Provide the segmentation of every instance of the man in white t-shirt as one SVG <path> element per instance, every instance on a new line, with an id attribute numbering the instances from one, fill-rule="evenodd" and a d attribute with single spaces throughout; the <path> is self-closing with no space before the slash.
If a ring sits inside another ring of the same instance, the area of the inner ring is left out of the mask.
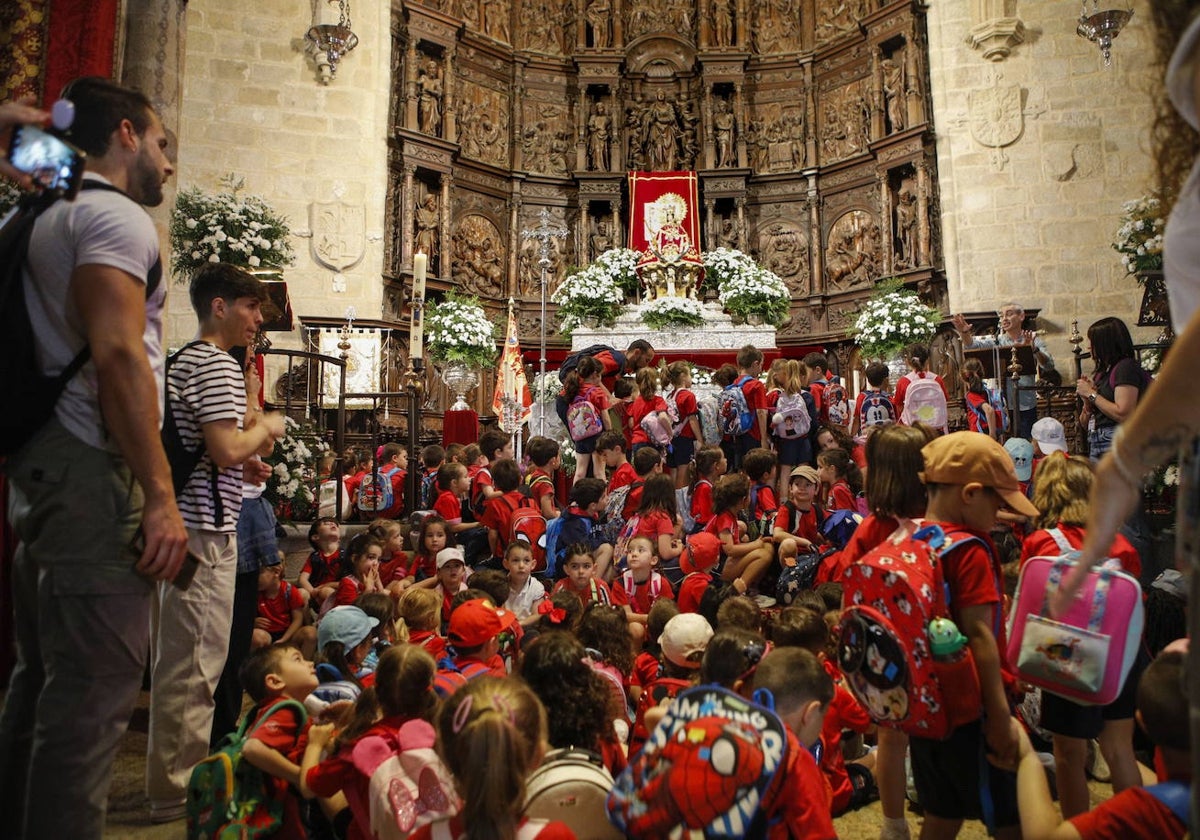
<path id="1" fill-rule="evenodd" d="M 186 785 L 193 767 L 207 756 L 214 709 L 214 692 L 227 656 L 232 618 L 237 559 L 236 528 L 242 501 L 242 464 L 254 455 L 267 455 L 285 431 L 282 414 L 260 412 L 255 401 L 248 412 L 247 387 L 243 370 L 228 350 L 251 343 L 262 323 L 261 303 L 267 297 L 262 283 L 239 267 L 217 262 L 202 267 L 191 280 L 190 298 L 199 320 L 199 337 L 170 358 L 167 373 L 167 452 L 174 460 L 179 509 L 187 526 L 189 551 L 198 561 L 189 589 L 160 584 L 154 613 L 150 719 L 146 779 L 152 822 L 167 822 L 184 816 Z"/>
<path id="2" fill-rule="evenodd" d="M 59 201 L 43 213 L 34 228 L 24 274 L 25 292 L 43 374 L 59 374 L 86 348 L 91 358 L 69 381 L 50 419 L 4 466 L 10 489 L 8 516 L 21 542 L 14 556 L 12 590 L 18 659 L 0 717 L 0 806 L 7 836 L 18 838 L 98 838 L 102 835 L 113 759 L 137 698 L 146 663 L 153 582 L 173 580 L 185 555 L 186 537 L 159 434 L 162 375 L 162 311 L 165 298 L 157 233 L 144 208 L 161 204 L 163 183 L 173 172 L 163 126 L 145 96 L 97 77 L 74 81 L 66 94 L 76 108 L 70 139 L 88 154 L 84 187 L 75 202 Z"/>

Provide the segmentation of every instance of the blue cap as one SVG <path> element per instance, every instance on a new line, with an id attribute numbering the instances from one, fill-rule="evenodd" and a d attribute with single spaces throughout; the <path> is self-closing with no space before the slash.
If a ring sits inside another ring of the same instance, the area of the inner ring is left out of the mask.
<path id="1" fill-rule="evenodd" d="M 318 628 L 318 645 L 321 650 L 330 642 L 341 642 L 347 651 L 361 644 L 378 624 L 378 619 L 369 616 L 357 606 L 346 605 L 333 608 L 320 621 Z"/>

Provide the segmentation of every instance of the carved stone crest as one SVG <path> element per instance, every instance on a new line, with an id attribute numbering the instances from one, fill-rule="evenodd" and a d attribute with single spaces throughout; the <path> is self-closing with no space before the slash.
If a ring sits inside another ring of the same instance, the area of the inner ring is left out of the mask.
<path id="1" fill-rule="evenodd" d="M 1015 142 L 1023 131 L 1023 116 L 1021 104 L 1021 88 L 1015 84 L 1004 85 L 998 84 L 990 88 L 970 92 L 968 98 L 970 132 L 976 141 L 989 148 L 1000 148 Z"/>
<path id="2" fill-rule="evenodd" d="M 310 205 L 311 243 L 311 253 L 316 262 L 334 272 L 334 291 L 344 291 L 344 281 L 341 277 L 341 273 L 359 263 L 365 255 L 365 206 L 341 202 L 315 202 Z"/>

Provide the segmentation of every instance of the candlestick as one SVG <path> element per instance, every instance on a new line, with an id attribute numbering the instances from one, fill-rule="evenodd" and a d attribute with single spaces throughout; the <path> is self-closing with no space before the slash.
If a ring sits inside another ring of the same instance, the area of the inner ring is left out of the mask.
<path id="1" fill-rule="evenodd" d="M 413 257 L 413 292 L 411 304 L 410 341 L 410 358 L 419 360 L 423 355 L 423 308 L 428 256 L 419 250 Z"/>

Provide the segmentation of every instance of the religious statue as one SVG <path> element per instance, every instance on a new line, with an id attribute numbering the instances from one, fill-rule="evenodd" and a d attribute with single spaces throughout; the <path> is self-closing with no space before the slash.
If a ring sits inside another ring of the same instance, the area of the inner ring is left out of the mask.
<path id="1" fill-rule="evenodd" d="M 609 230 L 609 223 L 600 219 L 596 224 L 595 231 L 589 238 L 590 255 L 593 260 L 603 253 L 612 248 L 612 241 Z"/>
<path id="2" fill-rule="evenodd" d="M 732 8 L 731 0 L 713 0 L 712 8 L 715 45 L 719 47 L 728 47 L 733 46 L 734 40 Z"/>
<path id="3" fill-rule="evenodd" d="M 695 163 L 700 147 L 698 134 L 699 116 L 695 111 L 693 99 L 686 99 L 683 104 L 683 110 L 680 116 L 683 127 L 681 138 L 682 148 L 682 156 L 680 162 L 680 166 L 685 169 L 695 168 Z"/>
<path id="4" fill-rule="evenodd" d="M 592 46 L 597 49 L 606 49 L 611 46 L 611 5 L 609 0 L 592 0 L 587 5 L 585 17 L 592 30 Z"/>
<path id="5" fill-rule="evenodd" d="M 441 103 L 443 91 L 440 69 L 435 59 L 430 58 L 420 69 L 418 79 L 419 97 L 418 124 L 419 130 L 423 133 L 435 136 L 440 136 L 441 120 Z"/>
<path id="6" fill-rule="evenodd" d="M 425 253 L 432 261 L 438 252 L 438 234 L 440 223 L 440 216 L 437 197 L 432 193 L 427 194 L 421 203 L 416 208 L 416 223 L 415 250 Z"/>
<path id="7" fill-rule="evenodd" d="M 507 0 L 482 0 L 482 24 L 481 28 L 484 34 L 504 42 L 509 42 L 510 38 L 509 21 L 509 10 Z"/>
<path id="8" fill-rule="evenodd" d="M 648 168 L 652 171 L 675 171 L 677 167 L 679 134 L 675 104 L 667 100 L 664 92 L 660 89 L 655 100 L 646 109 L 646 119 L 648 123 L 646 137 Z"/>
<path id="9" fill-rule="evenodd" d="M 611 167 L 609 142 L 611 131 L 611 118 L 608 114 L 604 102 L 598 100 L 595 104 L 587 125 L 588 141 L 588 152 L 590 169 L 594 171 L 609 171 Z"/>
<path id="10" fill-rule="evenodd" d="M 886 113 L 889 126 L 889 134 L 903 130 L 905 126 L 904 72 L 903 67 L 890 57 L 880 62 L 883 73 L 883 89 L 886 107 Z"/>
<path id="11" fill-rule="evenodd" d="M 641 169 L 644 163 L 644 152 L 642 116 L 644 109 L 639 99 L 628 107 L 626 113 L 625 128 L 627 140 L 627 146 L 626 163 L 629 168 L 635 170 Z"/>
<path id="12" fill-rule="evenodd" d="M 917 202 L 916 195 L 906 187 L 902 187 L 897 195 L 896 218 L 896 233 L 898 242 L 897 257 L 897 264 L 912 268 L 918 266 L 917 242 Z"/>
<path id="13" fill-rule="evenodd" d="M 718 237 L 718 247 L 734 250 L 739 250 L 739 234 L 737 225 L 735 219 L 731 216 L 722 219 L 721 224 L 721 228 Z"/>
<path id="14" fill-rule="evenodd" d="M 714 127 L 716 151 L 716 168 L 732 167 L 736 165 L 734 150 L 734 132 L 735 118 L 731 111 L 729 99 L 722 98 L 717 101 L 717 112 L 714 117 Z"/>
<path id="15" fill-rule="evenodd" d="M 644 210 L 648 245 L 638 264 L 638 272 L 647 293 L 647 300 L 653 300 L 662 297 L 695 297 L 697 283 L 702 270 L 702 263 L 697 249 L 683 224 L 688 212 L 687 200 L 675 193 L 667 192 L 654 201 L 647 204 Z"/>

